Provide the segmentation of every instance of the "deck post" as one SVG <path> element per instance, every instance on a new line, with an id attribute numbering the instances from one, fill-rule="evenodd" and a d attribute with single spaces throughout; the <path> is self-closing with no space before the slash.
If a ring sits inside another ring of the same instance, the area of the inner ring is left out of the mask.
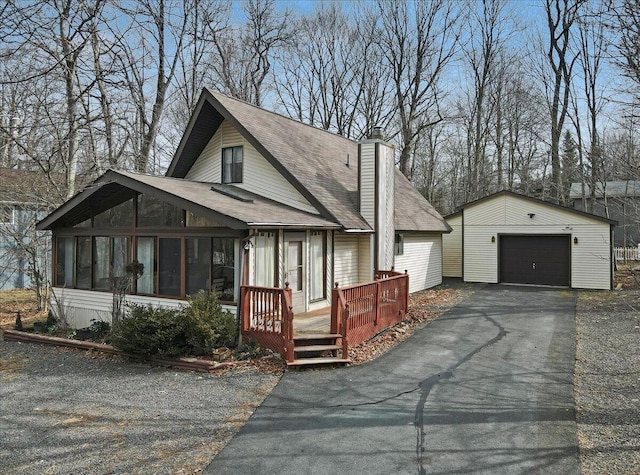
<path id="1" fill-rule="evenodd" d="M 405 286 L 406 284 L 405 291 L 405 310 L 404 308 L 405 316 L 408 312 L 409 304 L 409 278 L 408 271 L 405 269 L 404 273 L 405 277 Z"/>
<path id="2" fill-rule="evenodd" d="M 341 322 L 342 346 L 342 359 L 348 359 L 348 335 L 347 324 L 349 316 L 349 306 L 347 303 L 344 308 L 344 315 L 342 315 Z"/>
<path id="3" fill-rule="evenodd" d="M 339 330 L 339 321 L 338 314 L 339 316 L 338 301 L 338 293 L 339 283 L 335 281 L 335 287 L 332 292 L 331 305 L 330 333 L 337 334 Z"/>
<path id="4" fill-rule="evenodd" d="M 381 308 L 381 283 L 378 281 L 375 282 L 376 290 L 375 294 L 376 296 L 375 307 L 376 311 L 375 312 L 374 327 L 377 327 L 380 318 Z"/>
<path id="5" fill-rule="evenodd" d="M 292 291 L 289 282 L 285 282 L 285 288 L 283 294 L 283 300 L 284 332 L 284 348 L 286 355 L 286 361 L 293 362 L 295 358 L 294 353 L 293 332 L 293 318 L 292 295 Z"/>

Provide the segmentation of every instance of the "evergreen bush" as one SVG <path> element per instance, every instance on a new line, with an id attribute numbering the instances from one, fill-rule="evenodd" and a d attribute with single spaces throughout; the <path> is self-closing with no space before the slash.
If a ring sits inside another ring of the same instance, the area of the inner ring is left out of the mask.
<path id="1" fill-rule="evenodd" d="M 237 328 L 234 316 L 223 310 L 216 296 L 200 292 L 189 299 L 189 305 L 180 309 L 171 309 L 146 305 L 129 304 L 124 317 L 112 328 L 111 341 L 114 346 L 128 353 L 150 356 L 157 355 L 169 357 L 206 354 L 212 352 L 213 348 L 220 346 L 234 346 L 237 336 Z"/>
<path id="2" fill-rule="evenodd" d="M 189 305 L 184 309 L 194 320 L 194 322 L 204 322 L 212 328 L 217 335 L 213 342 L 213 347 L 235 347 L 238 334 L 238 329 L 236 319 L 230 312 L 223 310 L 215 292 L 208 295 L 203 291 L 199 291 L 196 295 L 189 297 Z"/>

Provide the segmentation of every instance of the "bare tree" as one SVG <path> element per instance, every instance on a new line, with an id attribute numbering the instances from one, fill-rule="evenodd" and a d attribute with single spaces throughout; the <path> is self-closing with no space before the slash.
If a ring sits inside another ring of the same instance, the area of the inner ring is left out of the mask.
<path id="1" fill-rule="evenodd" d="M 578 18 L 579 10 L 586 0 L 544 0 L 544 7 L 547 23 L 547 63 L 552 73 L 543 79 L 547 92 L 551 125 L 550 147 L 551 175 L 550 198 L 556 202 L 560 202 L 562 195 L 561 165 L 560 154 L 560 142 L 565 120 L 568 114 L 573 68 L 578 56 L 570 49 L 573 28 Z"/>
<path id="2" fill-rule="evenodd" d="M 413 150 L 418 136 L 427 129 L 443 120 L 440 106 L 443 93 L 440 82 L 445 68 L 452 60 L 457 49 L 460 36 L 461 14 L 455 3 L 444 0 L 403 2 L 398 2 L 391 0 L 378 0 L 381 28 L 380 41 L 392 79 L 394 91 L 395 109 L 399 129 L 397 133 L 400 146 L 399 168 L 404 175 L 411 179 Z"/>
<path id="3" fill-rule="evenodd" d="M 620 57 L 618 64 L 626 77 L 631 81 L 632 87 L 631 93 L 633 94 L 636 102 L 640 102 L 640 0 L 622 0 L 619 2 L 610 2 L 609 6 L 611 9 L 615 21 L 613 25 L 614 30 L 618 37 L 617 47 Z"/>
<path id="4" fill-rule="evenodd" d="M 468 160 L 468 199 L 475 199 L 488 193 L 491 185 L 491 165 L 488 161 L 487 150 L 494 129 L 499 133 L 500 121 L 495 125 L 492 118 L 496 115 L 500 101 L 503 61 L 508 60 L 504 46 L 510 32 L 505 29 L 509 20 L 505 13 L 506 2 L 502 0 L 485 0 L 469 16 L 468 29 L 475 32 L 462 47 L 465 59 L 472 77 L 473 90 L 468 93 L 471 97 L 468 124 L 469 133 L 468 140 L 469 151 Z M 502 180 L 502 154 L 498 160 L 498 185 Z M 496 139 L 494 142 L 497 146 L 501 142 Z"/>
<path id="5" fill-rule="evenodd" d="M 179 53 L 185 45 L 187 28 L 195 7 L 193 0 L 174 2 L 170 0 L 138 0 L 131 9 L 127 3 L 120 7 L 121 12 L 126 15 L 127 21 L 122 20 L 113 26 L 113 32 L 118 41 L 116 54 L 121 66 L 135 112 L 131 125 L 135 133 L 133 142 L 134 162 L 134 169 L 143 172 L 149 171 L 151 153 L 157 137 L 170 85 L 175 75 L 179 59 Z"/>
<path id="6" fill-rule="evenodd" d="M 246 26 L 233 28 L 227 25 L 222 29 L 215 17 L 209 19 L 210 23 L 216 26 L 209 29 L 211 41 L 219 56 L 210 64 L 216 77 L 226 92 L 233 96 L 260 106 L 263 102 L 265 80 L 272 71 L 272 63 L 275 50 L 286 42 L 290 35 L 288 27 L 289 15 L 287 11 L 276 11 L 275 0 L 248 0 L 242 5 L 247 21 Z"/>
<path id="7" fill-rule="evenodd" d="M 52 152 L 56 160 L 56 168 L 63 167 L 66 174 L 66 194 L 68 198 L 75 194 L 75 186 L 80 156 L 78 151 L 83 118 L 79 108 L 85 85 L 80 71 L 82 56 L 89 41 L 89 25 L 103 5 L 103 0 L 94 0 L 78 4 L 71 0 L 55 0 L 51 2 L 38 2 L 23 6 L 12 4 L 13 8 L 8 13 L 2 26 L 10 29 L 12 33 L 8 41 L 9 47 L 5 51 L 5 56 L 21 59 L 29 52 L 35 55 L 37 66 L 20 77 L 15 78 L 16 82 L 24 84 L 45 80 L 50 84 L 52 80 L 60 80 L 63 95 L 55 92 L 53 97 L 63 107 L 44 110 L 54 128 L 55 142 Z M 60 114 L 57 118 L 52 115 L 54 111 Z"/>
<path id="8" fill-rule="evenodd" d="M 576 131 L 579 149 L 577 153 L 580 166 L 583 195 L 586 189 L 585 185 L 588 181 L 590 192 L 590 200 L 586 203 L 593 204 L 598 182 L 604 180 L 604 174 L 598 122 L 607 100 L 604 95 L 605 87 L 602 82 L 603 63 L 607 54 L 608 41 L 605 34 L 605 27 L 604 18 L 605 10 L 603 4 L 590 3 L 584 7 L 590 7 L 577 21 L 576 47 L 579 70 L 579 74 L 582 78 L 582 87 L 580 91 L 576 86 L 572 90 L 572 98 L 573 114 L 571 118 Z M 584 162 L 582 124 L 583 112 L 579 104 L 579 98 L 584 98 L 589 145 L 586 155 L 588 160 L 588 167 Z M 568 203 L 570 182 L 564 174 L 576 176 L 573 170 L 566 170 L 563 166 L 562 174 L 563 192 L 559 201 L 564 204 Z M 588 180 L 583 176 L 588 172 Z"/>
<path id="9" fill-rule="evenodd" d="M 281 77 L 276 82 L 276 92 L 286 112 L 302 121 L 337 133 L 344 136 L 358 139 L 369 134 L 375 125 L 387 126 L 389 108 L 384 105 L 389 89 L 389 80 L 385 73 L 384 60 L 375 41 L 378 29 L 371 9 L 361 8 L 354 22 L 340 8 L 339 4 L 320 5 L 313 13 L 299 19 L 295 26 L 296 38 L 283 50 L 280 59 Z"/>

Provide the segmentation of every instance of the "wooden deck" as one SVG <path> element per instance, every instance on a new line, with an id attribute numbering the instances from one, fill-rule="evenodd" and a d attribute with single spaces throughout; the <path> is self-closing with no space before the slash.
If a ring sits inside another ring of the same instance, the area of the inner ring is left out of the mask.
<path id="1" fill-rule="evenodd" d="M 391 271 L 377 271 L 374 281 L 341 287 L 336 283 L 331 296 L 331 306 L 307 313 L 293 314 L 292 291 L 286 282 L 284 288 L 277 288 L 254 286 L 241 286 L 242 338 L 256 341 L 260 346 L 271 349 L 282 356 L 290 366 L 325 364 L 343 364 L 348 362 L 349 345 L 355 345 L 372 337 L 386 328 L 404 319 L 408 308 L 408 275 Z"/>
<path id="2" fill-rule="evenodd" d="M 294 334 L 308 334 L 312 333 L 317 334 L 326 334 L 330 333 L 331 313 L 331 307 L 327 307 L 322 309 L 310 312 L 299 314 L 294 314 L 293 324 L 294 330 Z"/>

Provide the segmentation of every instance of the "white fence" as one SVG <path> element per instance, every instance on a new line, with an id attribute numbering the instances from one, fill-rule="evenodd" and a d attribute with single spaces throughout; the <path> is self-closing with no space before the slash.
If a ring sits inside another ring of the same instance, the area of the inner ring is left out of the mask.
<path id="1" fill-rule="evenodd" d="M 640 260 L 640 247 L 616 247 L 615 249 L 614 247 L 615 257 L 616 260 L 628 261 L 630 260 L 635 261 Z"/>

